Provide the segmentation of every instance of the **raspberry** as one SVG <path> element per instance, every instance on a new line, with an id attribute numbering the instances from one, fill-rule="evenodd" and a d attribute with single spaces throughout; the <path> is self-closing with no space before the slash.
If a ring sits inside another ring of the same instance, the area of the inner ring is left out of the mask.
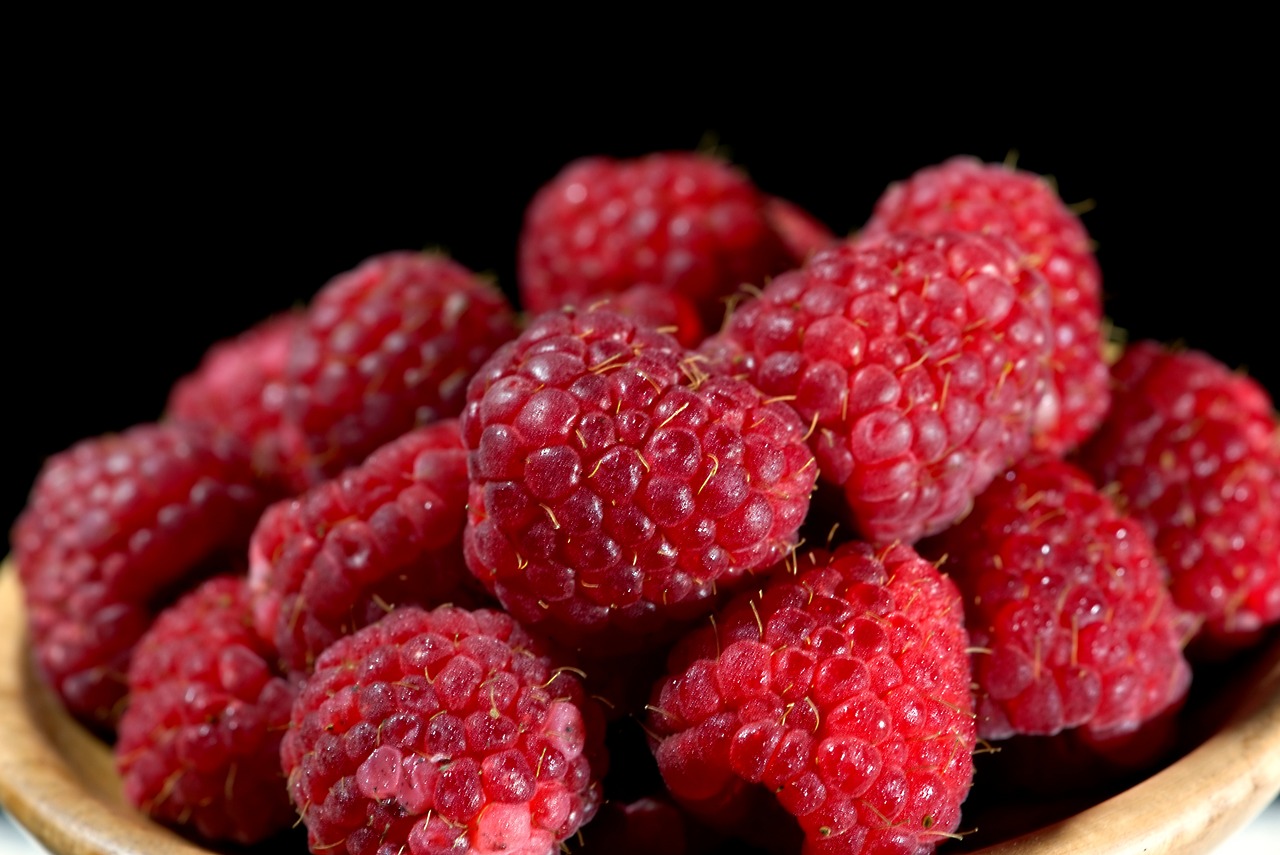
<path id="1" fill-rule="evenodd" d="M 778 276 L 759 296 L 738 306 L 724 330 L 700 348 L 718 370 L 740 373 L 768 395 L 788 398 L 810 428 L 808 439 L 825 481 L 842 489 L 848 514 L 862 536 L 878 542 L 911 541 L 941 530 L 965 513 L 972 499 L 993 477 L 1028 451 L 1034 408 L 1044 391 L 1048 350 L 1046 286 L 1040 274 L 1020 267 L 1014 250 L 1002 239 L 953 233 L 925 236 L 904 233 L 861 248 L 846 245 L 816 254 L 804 268 Z"/>
<path id="2" fill-rule="evenodd" d="M 117 434 L 83 441 L 47 461 L 13 530 L 14 555 L 23 586 L 33 646 L 42 674 L 74 715 L 94 726 L 111 728 L 118 716 L 131 649 L 171 591 L 198 576 L 219 551 L 241 551 L 264 503 L 241 448 L 192 427 L 148 424 Z"/>
<path id="3" fill-rule="evenodd" d="M 293 342 L 302 331 L 305 319 L 301 312 L 290 312 L 268 319 L 236 338 L 216 344 L 207 353 L 196 371 L 179 380 L 171 391 L 165 414 L 172 419 L 227 432 L 247 448 L 260 450 L 271 444 L 273 435 L 279 428 L 283 395 L 283 383 Z M 278 463 L 260 452 L 254 457 L 260 475 L 267 483 L 274 483 L 285 475 L 270 468 Z"/>
<path id="4" fill-rule="evenodd" d="M 1100 484 L 1112 485 L 1122 506 L 1145 527 L 1170 573 L 1174 602 L 1204 619 L 1199 648 L 1229 648 L 1251 642 L 1268 626 L 1280 621 L 1280 435 L 1269 396 L 1260 385 L 1199 351 L 1170 351 L 1151 341 L 1131 345 L 1113 368 L 1114 400 L 1109 416 L 1081 453 L 1082 464 Z"/>
<path id="5" fill-rule="evenodd" d="M 161 613 L 137 645 L 129 671 L 130 702 L 121 720 L 114 752 L 126 800 L 158 821 L 191 829 L 206 839 L 253 844 L 289 827 L 295 818 L 279 759 L 279 742 L 288 723 L 295 690 L 269 669 L 270 649 L 258 639 L 251 626 L 247 585 L 242 577 L 218 577 L 208 581 Z"/>
<path id="6" fill-rule="evenodd" d="M 928 545 L 929 554 L 947 555 L 947 566 L 966 600 L 967 625 L 974 646 L 973 667 L 978 687 L 979 736 L 998 740 L 1017 734 L 1053 735 L 1067 728 L 1084 727 L 1093 737 L 1106 738 L 1130 732 L 1183 698 L 1190 682 L 1190 669 L 1181 651 L 1192 624 L 1172 603 L 1153 547 L 1137 522 L 1120 514 L 1077 467 L 1048 457 L 1032 457 L 995 480 L 978 498 L 970 515 Z"/>
<path id="7" fill-rule="evenodd" d="M 443 607 L 430 612 L 408 606 L 339 641 L 323 653 L 293 707 L 291 726 L 283 739 L 281 755 L 293 799 L 306 824 L 312 852 L 412 852 L 504 852 L 513 855 L 547 855 L 593 816 L 599 803 L 604 721 L 574 675 L 554 664 L 546 648 L 504 613 Z"/>
<path id="8" fill-rule="evenodd" d="M 925 853 L 959 827 L 960 807 L 972 783 L 975 732 L 962 605 L 953 584 L 907 546 L 896 545 L 878 553 L 865 543 L 848 543 L 833 552 L 813 551 L 798 556 L 795 573 L 776 574 L 761 591 L 740 594 L 711 623 L 686 636 L 670 654 L 668 677 L 658 686 L 648 722 L 659 767 L 673 796 L 717 827 L 749 826 L 762 796 L 768 792 L 798 821 L 809 853 Z"/>
<path id="9" fill-rule="evenodd" d="M 799 418 L 785 403 L 770 402 L 744 381 L 702 374 L 697 359 L 671 338 L 609 311 L 568 311 L 539 316 L 518 339 L 499 350 L 471 383 L 463 424 L 471 482 L 465 545 L 468 567 L 516 618 L 574 644 L 604 644 L 595 653 L 651 644 L 667 624 L 709 612 L 717 586 L 733 586 L 747 573 L 773 565 L 792 548 L 816 477 Z"/>
<path id="10" fill-rule="evenodd" d="M 968 157 L 956 157 L 891 185 L 877 203 L 872 217 L 860 235 L 864 239 L 904 230 L 927 232 L 958 231 L 996 235 L 1010 239 L 1023 251 L 1025 262 L 1046 277 L 1052 302 L 1052 380 L 1036 414 L 1036 448 L 1060 454 L 1075 447 L 1097 427 L 1107 409 L 1109 390 L 1103 350 L 1100 273 L 1087 232 L 1077 216 L 1062 202 L 1053 186 L 1041 176 Z"/>
<path id="11" fill-rule="evenodd" d="M 376 256 L 329 282 L 311 303 L 303 331 L 290 354 L 283 397 L 281 434 L 267 456 L 278 459 L 296 492 L 317 485 L 412 428 L 460 414 L 468 380 L 495 349 L 516 334 L 514 314 L 498 289 L 442 255 L 396 252 Z"/>
<path id="12" fill-rule="evenodd" d="M 724 309 L 722 300 L 745 282 L 758 284 L 797 263 L 763 214 L 767 200 L 743 174 L 722 161 L 699 153 L 655 153 L 632 161 L 593 156 L 572 162 L 537 193 L 527 210 L 519 242 L 518 281 L 524 308 L 536 314 L 643 284 L 681 292 L 695 303 L 707 327 L 717 326 Z"/>
<path id="13" fill-rule="evenodd" d="M 362 464 L 292 500 L 276 503 L 263 515 L 250 543 L 250 572 L 256 630 L 277 649 L 285 668 L 300 676 L 309 672 L 317 655 L 335 641 L 382 616 L 394 605 L 409 603 L 428 607 L 447 602 L 466 604 L 480 601 L 465 583 L 475 584 L 462 559 L 462 532 L 466 517 L 466 454 L 454 419 L 410 432 L 375 452 Z"/>

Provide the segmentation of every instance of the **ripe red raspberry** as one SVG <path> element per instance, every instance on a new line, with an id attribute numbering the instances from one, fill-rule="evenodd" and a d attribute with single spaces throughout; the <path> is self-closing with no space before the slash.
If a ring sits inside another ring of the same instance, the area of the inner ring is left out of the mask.
<path id="1" fill-rule="evenodd" d="M 894 546 L 877 554 L 865 543 L 849 543 L 830 553 L 815 550 L 797 557 L 798 572 L 775 575 L 761 591 L 739 595 L 712 622 L 684 638 L 670 654 L 668 677 L 658 686 L 648 722 L 659 767 L 673 796 L 717 827 L 750 827 L 762 791 L 772 794 L 803 830 L 806 853 L 926 853 L 958 828 L 961 805 L 972 783 L 975 730 L 962 605 L 953 584 L 907 546 Z"/>
<path id="2" fill-rule="evenodd" d="M 372 451 L 414 427 L 460 414 L 468 380 L 493 351 L 516 334 L 514 314 L 499 290 L 455 262 L 438 255 L 395 251 L 374 257 L 329 282 L 314 299 L 307 312 L 306 325 L 289 356 L 282 405 L 282 422 L 276 445 L 266 452 L 267 459 L 278 458 L 295 491 L 306 489 L 363 460 Z"/>
<path id="3" fill-rule="evenodd" d="M 289 312 L 266 320 L 240 336 L 214 345 L 207 353 L 196 371 L 179 380 L 172 389 L 166 410 L 168 418 L 228 432 L 247 448 L 260 450 L 254 461 L 262 480 L 274 484 L 285 475 L 270 468 L 280 463 L 260 451 L 273 442 L 272 436 L 279 428 L 284 390 L 283 383 L 293 343 L 302 331 L 306 317 L 300 312 Z"/>
<path id="4" fill-rule="evenodd" d="M 519 244 L 519 289 L 524 308 L 536 314 L 643 284 L 681 292 L 696 304 L 707 327 L 717 326 L 724 309 L 722 300 L 745 282 L 758 284 L 797 263 L 764 215 L 766 199 L 742 173 L 716 158 L 692 153 L 655 153 L 632 161 L 593 156 L 573 162 L 537 193 L 527 210 Z"/>
<path id="5" fill-rule="evenodd" d="M 904 229 L 925 232 L 958 231 L 997 235 L 1013 240 L 1023 252 L 1026 263 L 1046 277 L 1052 302 L 1052 382 L 1037 411 L 1034 442 L 1037 448 L 1059 454 L 1074 448 L 1096 428 L 1108 408 L 1109 388 L 1103 353 L 1100 272 L 1089 237 L 1078 216 L 1063 203 L 1053 186 L 1040 175 L 958 156 L 891 185 L 876 204 L 875 212 L 859 237 L 872 238 Z"/>
<path id="6" fill-rule="evenodd" d="M 1154 548 L 1137 522 L 1122 515 L 1080 469 L 1043 455 L 1027 459 L 994 481 L 978 498 L 970 515 L 927 545 L 929 555 L 947 555 L 946 566 L 964 596 L 978 691 L 979 736 L 999 740 L 1017 734 L 1051 735 L 1068 728 L 1085 727 L 1096 738 L 1129 733 L 1182 699 L 1188 688 L 1191 672 L 1182 652 L 1193 622 L 1172 604 Z"/>
<path id="7" fill-rule="evenodd" d="M 158 821 L 188 829 L 209 840 L 254 844 L 290 826 L 295 819 L 279 757 L 280 740 L 289 723 L 295 689 L 270 670 L 271 650 L 257 636 L 251 625 L 247 585 L 243 577 L 218 577 L 208 581 L 161 613 L 138 643 L 129 670 L 129 704 L 121 720 L 114 752 L 126 800 Z"/>
<path id="8" fill-rule="evenodd" d="M 816 254 L 804 268 L 778 276 L 758 297 L 739 305 L 722 333 L 712 337 L 700 348 L 720 371 L 740 373 L 768 395 L 787 397 L 809 427 L 808 441 L 819 464 L 823 480 L 842 489 L 848 513 L 861 535 L 877 542 L 911 541 L 942 529 L 964 514 L 973 498 L 997 474 L 1028 451 L 1034 409 L 1044 391 L 1048 350 L 1046 288 L 1040 274 L 1020 267 L 1015 251 L 1002 239 L 956 233 L 925 236 L 902 233 L 861 249 L 847 245 Z"/>
<path id="9" fill-rule="evenodd" d="M 598 806 L 603 755 L 603 718 L 570 670 L 556 667 L 545 647 L 504 613 L 443 607 L 430 612 L 408 606 L 337 642 L 321 656 L 298 698 L 280 751 L 292 798 L 307 826 L 311 852 L 494 853 L 549 855 L 593 816 Z"/>
<path id="10" fill-rule="evenodd" d="M 574 644 L 604 644 L 597 652 L 653 643 L 666 622 L 685 620 L 709 611 L 718 586 L 732 586 L 749 572 L 771 566 L 791 549 L 806 513 L 816 474 L 798 416 L 783 403 L 769 401 L 745 381 L 703 375 L 697 359 L 671 338 L 609 311 L 569 311 L 541 315 L 518 339 L 499 350 L 471 383 L 463 423 L 471 482 L 465 545 L 468 567 L 516 618 Z"/>
<path id="11" fill-rule="evenodd" d="M 95 726 L 111 728 L 118 717 L 131 650 L 169 593 L 203 573 L 202 565 L 220 551 L 241 552 L 264 503 L 241 449 L 196 429 L 177 425 L 140 425 L 120 434 L 83 441 L 46 462 L 13 532 L 14 555 L 23 587 L 34 652 L 44 677 L 74 715 Z"/>
<path id="12" fill-rule="evenodd" d="M 1201 647 L 1244 645 L 1280 619 L 1280 434 L 1268 393 L 1252 379 L 1232 371 L 1208 355 L 1197 351 L 1170 351 L 1151 341 L 1131 345 L 1113 368 L 1114 403 L 1104 424 L 1080 454 L 1083 464 L 1100 484 L 1114 485 L 1120 505 L 1143 524 L 1169 570 L 1174 600 L 1179 606 L 1203 618 Z"/>
<path id="13" fill-rule="evenodd" d="M 409 433 L 375 452 L 362 464 L 296 498 L 270 506 L 254 532 L 249 551 L 254 620 L 260 636 L 275 647 L 285 668 L 301 677 L 310 671 L 316 657 L 334 641 L 383 616 L 393 605 L 412 604 L 428 607 L 447 602 L 470 605 L 481 598 L 462 558 L 462 533 L 466 518 L 466 456 L 456 420 L 447 420 Z"/>

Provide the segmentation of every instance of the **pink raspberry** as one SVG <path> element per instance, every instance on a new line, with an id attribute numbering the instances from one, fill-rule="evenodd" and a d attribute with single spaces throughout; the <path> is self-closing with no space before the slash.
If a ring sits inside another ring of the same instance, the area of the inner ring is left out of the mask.
<path id="1" fill-rule="evenodd" d="M 718 828 L 776 834 L 759 806 L 770 795 L 799 823 L 806 853 L 926 853 L 956 830 L 972 779 L 975 732 L 963 608 L 954 586 L 908 546 L 894 546 L 878 553 L 864 543 L 848 543 L 831 553 L 816 551 L 799 554 L 793 571 L 774 575 L 761 590 L 739 595 L 709 623 L 684 638 L 670 654 L 668 676 L 657 689 L 648 722 L 659 767 L 672 795 Z"/>
<path id="2" fill-rule="evenodd" d="M 220 555 L 241 552 L 264 503 L 242 448 L 194 427 L 148 424 L 120 433 L 83 441 L 47 461 L 13 530 L 14 557 L 23 586 L 35 657 L 45 678 L 73 714 L 95 727 L 112 728 L 118 717 L 131 650 L 168 596 L 200 576 Z"/>
<path id="3" fill-rule="evenodd" d="M 860 239 L 872 239 L 904 229 L 925 232 L 959 231 L 1008 237 L 1021 249 L 1025 263 L 1046 277 L 1052 304 L 1052 381 L 1037 410 L 1034 440 L 1037 448 L 1059 454 L 1074 448 L 1096 428 L 1108 408 L 1109 388 L 1103 353 L 1100 272 L 1089 237 L 1078 216 L 1063 203 L 1052 184 L 1038 175 L 967 157 L 956 157 L 891 185 L 877 202 L 874 214 L 860 234 Z"/>
<path id="4" fill-rule="evenodd" d="M 137 645 L 129 671 L 129 704 L 119 724 L 119 736 L 114 752 L 126 800 L 156 820 L 190 830 L 208 840 L 255 844 L 290 826 L 296 820 L 279 760 L 279 742 L 288 725 L 295 689 L 270 671 L 271 649 L 258 639 L 251 625 L 247 584 L 242 577 L 214 577 L 161 613 Z"/>
<path id="5" fill-rule="evenodd" d="M 1081 453 L 1082 463 L 1099 483 L 1112 486 L 1122 507 L 1145 527 L 1170 573 L 1174 602 L 1205 621 L 1197 647 L 1226 649 L 1251 642 L 1267 627 L 1280 621 L 1280 438 L 1270 397 L 1258 383 L 1198 351 L 1170 351 L 1151 341 L 1131 345 L 1113 368 L 1114 402 L 1107 419 Z"/>
<path id="6" fill-rule="evenodd" d="M 946 566 L 965 598 L 968 627 L 974 648 L 973 666 L 978 688 L 979 736 L 999 740 L 1017 734 L 1051 735 L 1068 728 L 1085 727 L 1097 739 L 1132 732 L 1183 698 L 1192 676 L 1181 650 L 1193 624 L 1171 601 L 1155 551 L 1138 522 L 1119 513 L 1081 470 L 1053 458 L 1028 458 L 996 480 L 978 498 L 970 515 L 928 545 L 929 554 L 947 556 Z"/>
<path id="7" fill-rule="evenodd" d="M 470 604 L 481 600 L 462 558 L 462 533 L 466 518 L 466 455 L 455 419 L 410 432 L 373 453 L 364 463 L 296 498 L 269 507 L 254 533 L 249 550 L 254 619 L 260 636 L 278 650 L 283 666 L 299 677 L 309 672 L 316 657 L 334 641 L 377 619 L 396 605 L 413 604 L 428 607 L 447 602 Z"/>
<path id="8" fill-rule="evenodd" d="M 534 314 L 584 302 L 637 285 L 652 285 L 682 293 L 696 304 L 707 327 L 717 326 L 724 309 L 722 300 L 745 282 L 757 284 L 797 263 L 765 216 L 766 197 L 739 171 L 715 158 L 695 153 L 655 153 L 632 161 L 593 156 L 573 162 L 537 193 L 527 210 L 519 244 L 519 290 L 524 307 Z"/>
<path id="9" fill-rule="evenodd" d="M 312 853 L 507 853 L 511 855 L 548 855 L 592 818 L 599 804 L 603 757 L 603 719 L 569 669 L 556 667 L 546 647 L 503 613 L 442 607 L 430 612 L 407 606 L 337 642 L 323 653 L 294 705 L 290 724 L 280 754 L 294 802 L 306 825 Z"/>
<path id="10" fill-rule="evenodd" d="M 281 429 L 274 446 L 261 454 L 287 472 L 294 492 L 309 488 L 363 460 L 371 452 L 414 427 L 457 416 L 463 407 L 466 386 L 472 375 L 499 345 L 515 336 L 515 315 L 498 289 L 455 262 L 438 255 L 394 251 L 374 257 L 327 283 L 307 310 L 306 323 L 289 356 L 283 393 Z"/>
<path id="11" fill-rule="evenodd" d="M 879 542 L 911 541 L 943 529 L 965 513 L 973 499 L 993 477 L 1028 451 L 1035 408 L 1046 387 L 1048 297 L 1042 276 L 1019 265 L 1016 251 L 1002 239 L 955 233 L 927 236 L 903 233 L 860 248 L 847 245 L 816 254 L 805 267 L 779 276 L 757 297 L 738 306 L 723 332 L 707 340 L 701 349 L 716 370 L 740 374 L 768 395 L 788 399 L 809 426 L 807 436 L 825 482 L 843 491 L 845 510 L 863 537 Z"/>
<path id="12" fill-rule="evenodd" d="M 471 383 L 463 424 L 471 481 L 465 555 L 470 569 L 516 618 L 574 644 L 604 645 L 595 652 L 651 645 L 668 621 L 682 621 L 709 611 L 716 591 L 742 582 L 746 574 L 772 566 L 794 546 L 817 473 L 803 440 L 804 426 L 785 403 L 769 401 L 745 381 L 704 375 L 696 358 L 670 338 L 608 311 L 569 311 L 541 315 L 518 339 L 499 350 Z"/>

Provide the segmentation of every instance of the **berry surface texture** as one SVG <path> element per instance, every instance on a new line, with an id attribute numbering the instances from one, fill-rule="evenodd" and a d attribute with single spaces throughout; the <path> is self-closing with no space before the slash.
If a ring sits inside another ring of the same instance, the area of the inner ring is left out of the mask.
<path id="1" fill-rule="evenodd" d="M 709 613 L 717 591 L 743 583 L 745 575 L 774 565 L 795 545 L 817 474 L 798 415 L 781 401 L 771 401 L 744 380 L 704 374 L 698 357 L 667 335 L 641 327 L 613 312 L 567 310 L 540 315 L 518 339 L 500 349 L 471 383 L 462 433 L 470 453 L 471 490 L 465 544 L 469 568 L 515 617 L 575 645 L 591 639 L 619 648 L 652 645 L 668 624 Z"/>

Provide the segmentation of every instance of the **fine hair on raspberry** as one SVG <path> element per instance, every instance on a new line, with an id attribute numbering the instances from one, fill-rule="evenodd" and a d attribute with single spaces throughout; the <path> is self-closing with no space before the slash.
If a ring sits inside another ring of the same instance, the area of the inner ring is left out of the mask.
<path id="1" fill-rule="evenodd" d="M 600 801 L 600 779 L 604 772 L 603 714 L 586 695 L 572 668 L 558 666 L 549 649 L 504 613 L 444 606 L 429 612 L 407 606 L 335 643 L 322 654 L 293 707 L 291 724 L 280 749 L 290 794 L 307 828 L 311 852 L 374 853 L 504 852 L 513 855 L 548 855 L 594 816 Z"/>
<path id="2" fill-rule="evenodd" d="M 932 235 L 904 232 L 816 253 L 803 268 L 776 277 L 762 292 L 737 307 L 723 331 L 700 346 L 715 370 L 744 377 L 768 395 L 787 398 L 809 427 L 806 436 L 825 482 L 842 498 L 837 509 L 865 539 L 881 543 L 910 542 L 941 530 L 965 514 L 971 501 L 997 474 L 1029 451 L 1035 410 L 1046 389 L 1049 348 L 1049 303 L 1044 277 L 1019 263 L 1017 250 L 1001 238 L 952 232 Z"/>
<path id="3" fill-rule="evenodd" d="M 745 575 L 774 566 L 795 544 L 817 474 L 798 415 L 783 401 L 769 399 L 744 380 L 705 374 L 696 355 L 684 350 L 674 339 L 611 311 L 554 311 L 536 318 L 519 338 L 499 350 L 472 382 L 462 421 L 471 481 L 465 548 L 468 567 L 516 618 L 575 645 L 593 639 L 612 649 L 651 644 L 670 625 L 708 612 L 718 591 L 743 583 Z"/>
<path id="4" fill-rule="evenodd" d="M 758 839 L 777 833 L 766 813 L 768 800 L 775 800 L 802 830 L 806 853 L 927 853 L 959 828 L 960 808 L 972 783 L 975 734 L 962 604 L 953 584 L 906 545 L 878 551 L 864 543 L 848 543 L 833 551 L 806 551 L 758 591 L 742 593 L 709 622 L 679 641 L 668 659 L 668 675 L 656 688 L 648 722 L 659 767 L 672 794 L 705 822 Z"/>
<path id="5" fill-rule="evenodd" d="M 1079 468 L 1051 457 L 1035 455 L 997 478 L 978 498 L 973 511 L 962 521 L 921 548 L 941 559 L 964 595 L 969 629 L 975 649 L 973 664 L 978 695 L 979 735 L 998 740 L 1018 734 L 1053 735 L 1070 728 L 1085 727 L 1093 737 L 1108 738 L 1131 732 L 1183 700 L 1192 675 L 1182 650 L 1196 622 L 1174 605 L 1156 551 L 1137 520 L 1122 515 Z"/>

